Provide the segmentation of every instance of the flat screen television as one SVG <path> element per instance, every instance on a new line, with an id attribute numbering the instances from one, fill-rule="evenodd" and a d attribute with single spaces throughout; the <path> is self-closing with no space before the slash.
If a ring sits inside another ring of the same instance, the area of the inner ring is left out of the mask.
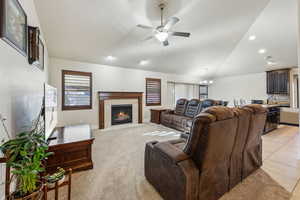
<path id="1" fill-rule="evenodd" d="M 44 84 L 44 116 L 45 134 L 45 140 L 47 140 L 51 135 L 57 124 L 57 89 L 47 84 Z"/>

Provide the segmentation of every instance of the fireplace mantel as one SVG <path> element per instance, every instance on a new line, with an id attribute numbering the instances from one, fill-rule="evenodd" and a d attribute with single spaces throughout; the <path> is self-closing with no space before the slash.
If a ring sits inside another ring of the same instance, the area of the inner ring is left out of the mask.
<path id="1" fill-rule="evenodd" d="M 105 125 L 104 124 L 104 102 L 105 100 L 118 99 L 138 99 L 138 123 L 143 123 L 143 104 L 142 100 L 143 96 L 143 92 L 114 92 L 104 91 L 100 91 L 98 92 L 99 100 L 99 129 L 104 129 Z"/>

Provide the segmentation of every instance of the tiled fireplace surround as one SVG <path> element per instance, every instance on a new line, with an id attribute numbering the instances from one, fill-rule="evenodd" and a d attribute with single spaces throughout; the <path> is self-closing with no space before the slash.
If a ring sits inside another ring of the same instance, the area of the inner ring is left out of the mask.
<path id="1" fill-rule="evenodd" d="M 112 105 L 132 105 L 132 123 L 137 124 L 138 122 L 138 100 L 136 99 L 116 99 L 112 100 L 105 100 L 104 103 L 104 127 L 105 129 L 111 127 L 112 125 L 111 121 L 111 117 Z"/>
<path id="2" fill-rule="evenodd" d="M 112 105 L 123 105 L 128 104 L 132 105 L 132 123 L 142 123 L 143 121 L 143 113 L 143 105 L 142 101 L 143 93 L 141 92 L 98 92 L 99 102 L 99 129 L 106 129 L 112 126 L 111 121 L 111 117 Z"/>

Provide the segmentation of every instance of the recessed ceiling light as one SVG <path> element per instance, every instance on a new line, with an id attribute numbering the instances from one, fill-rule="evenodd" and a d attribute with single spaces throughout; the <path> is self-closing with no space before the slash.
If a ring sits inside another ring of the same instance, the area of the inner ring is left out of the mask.
<path id="1" fill-rule="evenodd" d="M 144 66 L 145 65 L 146 65 L 150 62 L 147 60 L 141 60 L 139 64 Z"/>
<path id="2" fill-rule="evenodd" d="M 252 41 L 253 41 L 257 38 L 256 37 L 255 35 L 251 35 L 250 37 L 249 35 L 249 40 Z"/>
<path id="3" fill-rule="evenodd" d="M 267 52 L 267 50 L 265 49 L 261 49 L 257 52 L 260 54 L 263 54 Z"/>
<path id="4" fill-rule="evenodd" d="M 116 59 L 116 57 L 109 55 L 111 56 L 108 56 L 107 55 L 106 60 L 111 61 L 117 60 Z"/>

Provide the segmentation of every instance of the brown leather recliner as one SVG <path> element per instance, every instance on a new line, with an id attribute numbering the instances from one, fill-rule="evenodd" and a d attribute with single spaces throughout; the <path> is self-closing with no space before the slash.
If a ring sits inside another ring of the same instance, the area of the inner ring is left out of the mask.
<path id="1" fill-rule="evenodd" d="M 261 135 L 262 135 L 266 120 L 267 110 L 260 105 L 256 104 L 252 104 L 254 105 L 247 105 L 242 108 L 247 109 L 252 113 L 249 126 L 249 130 L 247 139 L 243 154 L 243 168 L 242 175 L 243 179 L 245 178 L 262 166 L 262 140 Z"/>
<path id="2" fill-rule="evenodd" d="M 189 101 L 185 99 L 179 99 L 177 102 L 176 107 L 174 111 L 170 110 L 163 112 L 161 116 L 161 123 L 166 126 L 172 128 L 182 131 L 189 131 L 191 127 L 187 125 L 191 123 L 196 114 L 198 114 L 198 109 L 200 101 L 201 100 L 195 99 L 193 99 Z"/>
<path id="3" fill-rule="evenodd" d="M 230 189 L 239 183 L 257 169 L 261 167 L 262 163 L 262 142 L 261 137 L 266 118 L 266 114 L 267 110 L 259 105 L 248 105 L 241 108 L 235 108 L 234 111 L 238 117 L 239 121 L 237 129 L 237 133 L 234 147 L 233 152 L 231 157 L 230 176 Z"/>
<path id="4" fill-rule="evenodd" d="M 251 116 L 251 112 L 247 109 L 233 108 L 233 110 L 238 118 L 237 134 L 236 135 L 235 142 L 233 150 L 231 157 L 230 168 L 230 183 L 229 188 L 231 189 L 235 186 L 242 181 L 243 160 L 243 155 L 244 149 L 248 135 L 249 129 L 250 120 Z"/>
<path id="5" fill-rule="evenodd" d="M 201 103 L 198 110 L 198 113 L 202 112 L 203 110 L 209 107 L 216 106 L 218 105 L 218 102 L 214 100 L 210 99 L 206 99 L 202 101 L 201 102 Z"/>
<path id="6" fill-rule="evenodd" d="M 165 200 L 204 200 L 216 200 L 219 198 L 231 188 L 231 182 L 237 179 L 237 182 L 241 181 L 244 176 L 258 168 L 261 158 L 261 141 L 256 138 L 260 138 L 263 128 L 259 124 L 264 123 L 265 112 L 256 106 L 248 106 L 240 111 L 222 106 L 218 106 L 207 109 L 196 117 L 193 122 L 191 134 L 187 141 L 182 139 L 164 142 L 151 142 L 146 144 L 145 157 L 145 175 L 147 179 L 161 195 Z M 236 142 L 240 134 L 247 138 L 245 142 Z M 240 145 L 243 150 L 242 158 L 233 156 L 238 154 Z M 244 128 L 249 120 L 248 127 Z"/>
<path id="7" fill-rule="evenodd" d="M 162 112 L 161 117 L 161 124 L 162 124 L 168 127 L 173 127 L 173 117 L 175 114 L 179 115 L 183 115 L 184 111 L 185 113 L 186 106 L 188 102 L 188 100 L 186 99 L 180 99 L 176 101 L 176 106 L 175 110 L 169 110 Z"/>

